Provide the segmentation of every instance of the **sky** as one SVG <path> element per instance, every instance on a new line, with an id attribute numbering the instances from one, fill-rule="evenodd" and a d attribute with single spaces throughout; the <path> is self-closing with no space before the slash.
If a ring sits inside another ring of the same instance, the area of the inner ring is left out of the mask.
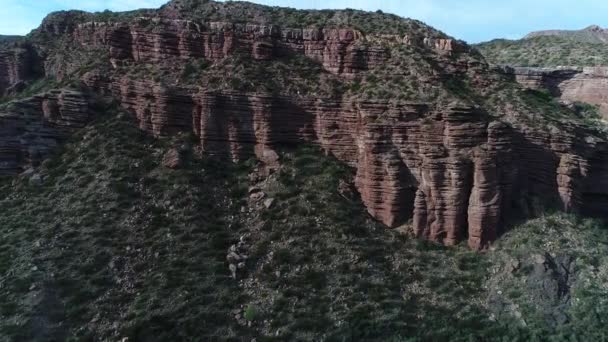
<path id="1" fill-rule="evenodd" d="M 256 3 L 305 9 L 337 9 L 350 8 L 374 11 L 379 9 L 402 16 L 420 20 L 453 36 L 471 43 L 476 43 L 497 38 L 518 39 L 532 31 L 550 29 L 581 29 L 593 24 L 604 27 L 608 26 L 608 1 L 604 0 L 254 0 Z M 72 9 L 79 9 L 89 11 L 101 11 L 108 9 L 115 11 L 129 10 L 141 8 L 157 8 L 168 0 L 0 0 L 0 34 L 9 35 L 22 35 L 37 27 L 45 16 L 52 11 Z"/>

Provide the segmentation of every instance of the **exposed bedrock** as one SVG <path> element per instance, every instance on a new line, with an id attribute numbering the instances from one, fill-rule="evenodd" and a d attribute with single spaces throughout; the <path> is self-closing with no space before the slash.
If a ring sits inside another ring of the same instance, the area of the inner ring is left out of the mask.
<path id="1" fill-rule="evenodd" d="M 35 166 L 45 159 L 57 146 L 62 141 L 77 129 L 85 126 L 91 115 L 87 96 L 80 92 L 68 90 L 56 90 L 27 99 L 12 102 L 10 106 L 5 109 L 0 109 L 0 175 L 9 175 L 16 174 L 31 166 Z"/>
<path id="2" fill-rule="evenodd" d="M 384 102 L 372 102 L 343 99 L 298 99 L 269 95 L 209 92 L 186 88 L 168 88 L 149 83 L 123 79 L 105 86 L 119 99 L 124 107 L 136 115 L 142 128 L 158 135 L 170 135 L 181 131 L 194 133 L 200 140 L 202 149 L 210 155 L 239 160 L 255 155 L 269 164 L 277 162 L 276 146 L 286 144 L 315 143 L 356 169 L 355 183 L 371 215 L 393 228 L 410 223 L 416 235 L 448 245 L 467 240 L 471 248 L 482 248 L 497 238 L 506 225 L 520 218 L 537 214 L 550 204 L 567 211 L 605 217 L 608 197 L 608 146 L 575 126 L 553 131 L 530 127 L 516 128 L 495 120 L 474 108 L 456 104 L 439 109 L 416 103 L 395 105 Z M 100 85 L 98 81 L 91 79 L 91 86 Z"/>
<path id="3" fill-rule="evenodd" d="M 281 145 L 315 143 L 356 170 L 355 184 L 370 214 L 390 227 L 410 226 L 417 236 L 448 245 L 466 241 L 473 248 L 483 248 L 496 239 L 505 226 L 520 218 L 533 215 L 550 204 L 565 210 L 606 218 L 608 203 L 608 147 L 606 142 L 575 126 L 551 130 L 525 125 L 515 127 L 492 118 L 479 109 L 457 103 L 445 105 L 336 98 L 289 97 L 267 94 L 208 91 L 199 87 L 168 86 L 150 80 L 142 81 L 115 74 L 102 76 L 94 71 L 83 74 L 82 81 L 96 92 L 114 96 L 123 108 L 134 114 L 141 128 L 157 136 L 169 136 L 181 132 L 194 133 L 206 154 L 237 161 L 254 156 L 272 167 L 278 166 L 277 147 Z M 362 34 L 354 30 L 283 29 L 272 26 L 244 25 L 159 19 L 139 19 L 127 24 L 90 23 L 74 24 L 70 21 L 49 21 L 40 28 L 48 34 L 70 35 L 71 41 L 84 47 L 107 51 L 114 65 L 148 62 L 154 64 L 175 63 L 201 57 L 213 62 L 220 60 L 236 51 L 255 59 L 269 59 L 292 53 L 299 53 L 318 61 L 326 71 L 348 78 L 382 63 L 389 57 L 381 44 L 361 44 Z M 9 112 L 0 115 L 0 170 L 5 173 L 15 173 L 37 162 L 73 128 L 82 127 L 90 114 L 83 94 L 61 91 L 18 102 Z M 392 40 L 447 55 L 467 48 L 456 41 L 429 37 L 367 37 Z M 451 65 L 446 72 L 461 66 Z"/>
<path id="4" fill-rule="evenodd" d="M 112 62 L 115 66 L 124 63 L 138 62 L 159 63 L 174 63 L 175 59 L 204 58 L 209 61 L 218 61 L 237 52 L 258 60 L 267 60 L 291 54 L 302 54 L 319 63 L 326 71 L 346 77 L 350 77 L 381 64 L 389 58 L 389 52 L 379 44 L 364 44 L 368 42 L 380 40 L 409 45 L 414 45 L 446 54 L 468 50 L 466 45 L 452 39 L 416 36 L 366 36 L 354 29 L 293 29 L 270 25 L 237 24 L 225 22 L 197 22 L 173 19 L 149 18 L 139 18 L 127 23 L 88 22 L 77 24 L 49 21 L 54 24 L 43 25 L 39 30 L 46 34 L 68 34 L 73 41 L 86 49 L 97 48 L 108 50 Z"/>
<path id="5" fill-rule="evenodd" d="M 315 143 L 356 169 L 355 183 L 370 214 L 390 227 L 398 227 L 409 223 L 417 236 L 450 245 L 466 240 L 472 248 L 482 248 L 495 239 L 507 225 L 516 219 L 534 215 L 548 205 L 554 205 L 564 210 L 605 218 L 608 204 L 608 144 L 575 126 L 549 130 L 532 127 L 514 127 L 495 120 L 475 108 L 457 104 L 436 108 L 420 103 L 401 104 L 336 98 L 332 99 L 297 98 L 256 94 L 213 92 L 192 88 L 168 87 L 146 81 L 135 81 L 127 78 L 111 81 L 90 75 L 83 79 L 90 87 L 102 93 L 112 94 L 124 108 L 136 116 L 141 128 L 158 136 L 167 136 L 187 131 L 197 136 L 206 154 L 239 161 L 254 156 L 271 166 L 277 166 L 276 146 L 290 144 Z M 14 174 L 41 161 L 63 139 L 76 128 L 84 126 L 92 114 L 85 95 L 77 92 L 62 90 L 15 102 L 0 114 L 0 173 Z"/>
<path id="6" fill-rule="evenodd" d="M 34 48 L 27 44 L 21 43 L 15 43 L 15 45 L 4 49 L 0 49 L 0 97 L 20 91 L 25 86 L 25 82 L 40 76 L 41 72 L 39 65 L 40 63 L 39 58 Z"/>
<path id="7" fill-rule="evenodd" d="M 242 25 L 221 22 L 197 23 L 188 21 L 142 18 L 133 23 L 114 24 L 91 22 L 77 26 L 72 34 L 80 44 L 91 46 L 110 47 L 110 56 L 114 63 L 128 61 L 161 63 L 172 58 L 204 58 L 211 61 L 217 61 L 238 51 L 247 54 L 254 59 L 265 60 L 291 53 L 301 53 L 322 64 L 327 70 L 337 74 L 353 74 L 359 71 L 368 69 L 370 64 L 380 63 L 387 58 L 387 54 L 383 49 L 363 48 L 355 44 L 361 36 L 359 32 L 349 29 L 282 29 L 276 26 Z"/>
<path id="8" fill-rule="evenodd" d="M 515 75 L 517 81 L 528 88 L 535 89 L 547 89 L 555 96 L 565 101 L 572 102 L 584 102 L 599 106 L 600 111 L 605 118 L 608 119 L 608 67 L 563 68 L 536 68 L 518 67 L 516 68 L 508 68 L 507 72 Z"/>

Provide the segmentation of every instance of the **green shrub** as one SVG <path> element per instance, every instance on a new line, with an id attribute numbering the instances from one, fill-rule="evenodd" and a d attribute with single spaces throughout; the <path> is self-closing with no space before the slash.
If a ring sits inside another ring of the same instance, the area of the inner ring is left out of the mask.
<path id="1" fill-rule="evenodd" d="M 505 64 L 515 66 L 546 67 L 569 66 L 597 66 L 608 65 L 608 44 L 579 41 L 562 37 L 552 36 L 541 36 L 532 38 L 514 41 L 500 40 L 495 40 L 488 42 L 479 44 L 476 46 L 486 58 L 490 62 L 496 64 Z"/>
<path id="2" fill-rule="evenodd" d="M 248 304 L 244 311 L 244 318 L 248 321 L 253 321 L 257 318 L 258 314 L 257 310 L 255 306 L 251 304 Z"/>

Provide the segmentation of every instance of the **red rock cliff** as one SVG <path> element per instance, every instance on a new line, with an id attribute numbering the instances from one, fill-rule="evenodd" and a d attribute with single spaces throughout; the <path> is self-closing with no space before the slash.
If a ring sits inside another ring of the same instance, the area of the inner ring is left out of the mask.
<path id="1" fill-rule="evenodd" d="M 554 69 L 546 68 L 536 68 L 518 67 L 510 70 L 515 76 L 518 82 L 527 87 L 534 89 L 547 89 L 555 96 L 564 101 L 571 102 L 584 102 L 599 106 L 601 114 L 608 120 L 608 68 L 604 67 L 590 67 L 570 69 L 568 68 L 558 68 Z"/>
<path id="2" fill-rule="evenodd" d="M 276 162 L 275 147 L 285 144 L 316 143 L 356 169 L 356 184 L 369 213 L 392 228 L 411 222 L 415 235 L 449 245 L 465 240 L 473 248 L 482 248 L 495 239 L 504 227 L 519 216 L 529 215 L 540 204 L 553 203 L 566 210 L 602 216 L 608 204 L 608 151 L 606 141 L 576 126 L 550 131 L 525 125 L 509 125 L 487 114 L 484 110 L 465 103 L 420 103 L 385 100 L 367 100 L 341 96 L 325 98 L 228 91 L 215 91 L 193 86 L 168 85 L 150 80 L 136 80 L 118 73 L 101 74 L 93 71 L 84 74 L 82 80 L 91 89 L 114 96 L 124 108 L 136 116 L 141 128 L 161 137 L 179 132 L 192 132 L 199 138 L 203 150 L 208 154 L 238 160 L 254 155 L 267 162 Z M 273 26 L 204 23 L 144 17 L 129 23 L 49 23 L 40 29 L 47 34 L 67 36 L 70 41 L 83 49 L 93 48 L 107 51 L 114 68 L 141 63 L 160 65 L 179 64 L 194 58 L 218 61 L 238 51 L 255 60 L 272 59 L 286 54 L 299 53 L 316 60 L 328 73 L 349 79 L 383 64 L 390 54 L 381 44 L 360 44 L 375 40 L 415 46 L 427 58 L 434 58 L 432 80 L 439 83 L 447 76 L 439 72 L 465 73 L 476 65 L 463 64 L 451 56 L 468 50 L 466 46 L 450 39 L 415 36 L 366 37 L 359 31 L 348 29 L 283 29 Z M 25 124 L 6 118 L 8 128 L 2 156 L 6 171 L 17 168 L 32 156 L 23 150 L 32 143 L 19 142 L 22 129 L 10 128 Z M 74 100 L 66 112 L 80 125 L 84 116 L 82 102 Z M 63 113 L 57 96 L 50 113 Z M 35 98 L 29 107 L 44 108 L 42 98 Z M 492 82 L 480 74 L 475 76 L 477 83 Z M 49 76 L 60 67 L 46 67 Z M 44 116 L 37 119 L 44 127 L 48 120 Z"/>
<path id="3" fill-rule="evenodd" d="M 91 112 L 86 95 L 79 92 L 67 90 L 57 90 L 23 100 L 13 102 L 10 107 L 0 110 L 0 175 L 13 174 L 20 172 L 31 166 L 35 166 L 45 159 L 57 146 L 62 141 L 77 128 L 82 128 L 88 122 Z"/>
<path id="4" fill-rule="evenodd" d="M 38 67 L 39 61 L 34 49 L 27 44 L 16 43 L 6 49 L 0 49 L 0 97 L 22 89 L 16 89 L 25 86 L 23 83 L 28 80 L 38 77 L 39 73 Z"/>
<path id="5" fill-rule="evenodd" d="M 518 129 L 491 118 L 475 108 L 455 105 L 433 110 L 427 104 L 410 104 L 392 105 L 386 102 L 354 102 L 343 99 L 323 100 L 240 93 L 196 92 L 178 88 L 168 89 L 150 84 L 124 80 L 111 87 L 122 104 L 138 117 L 141 127 L 158 135 L 168 135 L 180 131 L 194 132 L 200 139 L 202 148 L 209 154 L 239 160 L 255 154 L 263 160 L 279 145 L 298 143 L 315 143 L 357 169 L 356 185 L 370 213 L 389 226 L 396 227 L 411 221 L 416 235 L 450 245 L 466 239 L 471 247 L 479 249 L 495 239 L 505 225 L 522 215 L 530 215 L 538 203 L 553 203 L 565 210 L 600 216 L 608 204 L 608 146 L 605 141 L 589 137 L 575 126 L 563 131 L 546 132 L 540 129 Z"/>

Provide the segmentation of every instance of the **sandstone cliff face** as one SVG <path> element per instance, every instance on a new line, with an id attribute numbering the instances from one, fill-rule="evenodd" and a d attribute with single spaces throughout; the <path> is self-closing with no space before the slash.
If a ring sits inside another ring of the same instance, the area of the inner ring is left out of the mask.
<path id="1" fill-rule="evenodd" d="M 581 30 L 549 30 L 532 32 L 526 35 L 523 39 L 528 39 L 537 37 L 548 36 L 553 36 L 565 38 L 580 42 L 602 43 L 608 43 L 608 30 L 596 25 L 592 25 L 588 27 Z"/>
<path id="2" fill-rule="evenodd" d="M 464 103 L 443 104 L 366 100 L 342 96 L 314 98 L 305 94 L 295 97 L 257 92 L 213 91 L 195 86 L 169 85 L 149 79 L 136 80 L 119 72 L 104 74 L 92 70 L 80 78 L 90 89 L 117 99 L 121 106 L 136 117 L 141 128 L 159 137 L 190 131 L 198 137 L 203 151 L 210 155 L 237 161 L 254 156 L 273 167 L 278 165 L 277 145 L 315 143 L 356 169 L 355 183 L 370 214 L 390 227 L 398 227 L 409 223 L 417 236 L 450 245 L 466 240 L 472 248 L 483 248 L 495 239 L 505 226 L 520 216 L 531 215 L 541 205 L 554 204 L 565 210 L 603 217 L 608 200 L 608 148 L 605 141 L 576 126 L 550 131 L 541 128 L 509 125 L 489 116 L 483 109 Z M 152 64 L 162 67 L 180 66 L 196 57 L 216 62 L 237 52 L 256 60 L 268 60 L 291 54 L 302 54 L 318 62 L 326 72 L 349 80 L 381 65 L 391 56 L 382 43 L 401 44 L 415 47 L 433 61 L 431 78 L 440 83 L 445 72 L 462 74 L 477 66 L 460 62 L 452 57 L 469 49 L 465 45 L 450 39 L 409 35 L 367 36 L 353 29 L 285 29 L 274 26 L 244 25 L 221 22 L 206 23 L 164 18 L 141 18 L 128 23 L 51 21 L 39 29 L 45 34 L 62 36 L 79 48 L 106 51 L 114 68 L 140 64 Z M 3 173 L 13 173 L 37 162 L 72 129 L 83 126 L 90 114 L 84 95 L 66 91 L 52 93 L 16 103 L 15 109 L 1 117 L 3 130 L 0 146 Z M 527 78 L 517 75 L 520 81 L 536 87 L 547 82 L 541 75 Z M 47 65 L 47 73 L 51 76 L 62 67 Z M 476 74 L 474 81 L 484 84 L 484 74 Z"/>
<path id="3" fill-rule="evenodd" d="M 186 88 L 165 89 L 153 84 L 122 80 L 110 87 L 124 107 L 136 114 L 142 128 L 159 135 L 168 135 L 183 131 L 192 132 L 198 136 L 203 150 L 210 155 L 239 160 L 255 155 L 262 160 L 276 161 L 275 147 L 286 144 L 315 143 L 356 169 L 356 185 L 371 215 L 393 228 L 411 222 L 416 235 L 448 245 L 467 240 L 471 248 L 482 248 L 495 239 L 505 226 L 519 217 L 535 214 L 539 204 L 553 203 L 564 210 L 605 217 L 603 210 L 608 204 L 608 147 L 605 141 L 592 138 L 576 127 L 549 132 L 539 129 L 519 129 L 494 120 L 476 108 L 455 105 L 437 110 L 418 103 L 395 105 L 384 102 L 355 102 L 344 99 L 324 100 L 238 93 L 196 92 Z"/>
<path id="4" fill-rule="evenodd" d="M 158 65 L 175 65 L 189 60 L 202 58 L 211 62 L 219 61 L 238 52 L 255 60 L 269 60 L 295 54 L 301 54 L 319 63 L 326 71 L 349 78 L 385 62 L 389 56 L 388 51 L 379 44 L 367 44 L 380 41 L 411 45 L 441 53 L 448 54 L 467 51 L 468 47 L 459 41 L 418 36 L 392 36 L 373 35 L 367 36 L 354 29 L 296 29 L 284 28 L 274 25 L 235 24 L 228 22 L 197 22 L 186 20 L 155 18 L 137 18 L 130 22 L 114 23 L 92 21 L 78 24 L 61 20 L 55 20 L 41 26 L 38 31 L 44 34 L 69 36 L 70 40 L 86 49 L 96 48 L 108 50 L 111 61 L 114 67 L 136 63 L 152 63 Z M 50 65 L 46 67 L 48 76 L 61 76 L 61 70 L 65 68 Z"/>
<path id="5" fill-rule="evenodd" d="M 608 68 L 604 67 L 589 67 L 577 69 L 559 68 L 554 69 L 517 67 L 507 71 L 514 74 L 517 81 L 528 88 L 537 89 L 548 89 L 554 96 L 558 97 L 562 100 L 572 102 L 578 101 L 598 105 L 603 116 L 608 119 Z"/>
<path id="6" fill-rule="evenodd" d="M 0 49 L 0 97 L 15 91 L 19 87 L 23 85 L 23 82 L 34 78 L 38 76 L 38 66 L 39 62 L 38 57 L 32 47 L 26 44 L 18 44 L 7 49 Z"/>
<path id="7" fill-rule="evenodd" d="M 133 62 L 156 63 L 166 63 L 176 59 L 204 58 L 211 61 L 218 61 L 238 51 L 258 60 L 266 60 L 293 53 L 303 54 L 322 64 L 326 70 L 340 74 L 353 74 L 367 69 L 369 63 L 375 64 L 380 63 L 386 58 L 386 52 L 380 49 L 361 49 L 353 44 L 362 36 L 359 31 L 347 29 L 282 29 L 276 26 L 243 25 L 222 22 L 200 23 L 182 20 L 168 20 L 156 18 L 142 18 L 130 23 L 109 23 L 87 22 L 73 28 L 72 35 L 76 41 L 84 46 L 109 47 L 110 57 L 114 65 Z"/>
<path id="8" fill-rule="evenodd" d="M 29 167 L 38 165 L 42 161 L 71 133 L 76 129 L 83 127 L 87 122 L 91 114 L 86 96 L 80 92 L 68 90 L 57 90 L 30 98 L 24 100 L 12 102 L 10 107 L 0 111 L 0 175 L 15 174 L 20 172 Z"/>

